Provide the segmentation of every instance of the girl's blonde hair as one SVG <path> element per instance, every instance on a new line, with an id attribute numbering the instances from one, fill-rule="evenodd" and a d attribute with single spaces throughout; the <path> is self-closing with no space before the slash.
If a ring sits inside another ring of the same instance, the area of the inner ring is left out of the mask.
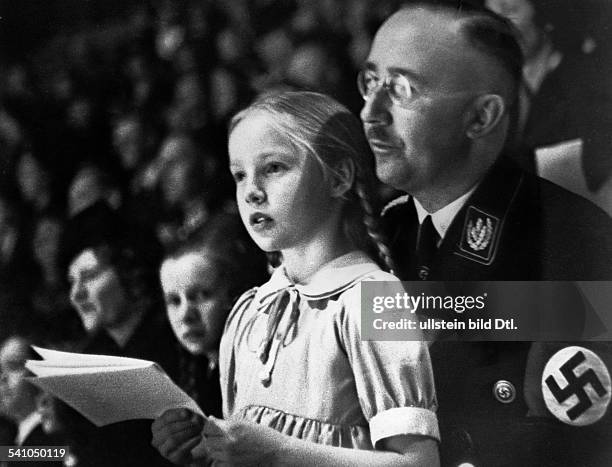
<path id="1" fill-rule="evenodd" d="M 253 114 L 265 114 L 270 117 L 269 122 L 274 129 L 288 138 L 297 149 L 314 157 L 320 165 L 327 180 L 345 178 L 337 169 L 339 161 L 350 160 L 354 164 L 355 174 L 351 187 L 345 195 L 346 201 L 343 214 L 345 235 L 352 241 L 354 246 L 380 258 L 387 269 L 393 270 L 393 265 L 388 248 L 378 227 L 371 201 L 376 181 L 374 169 L 374 159 L 366 140 L 359 120 L 347 108 L 330 97 L 320 93 L 300 91 L 285 91 L 260 96 L 251 105 L 234 116 L 230 123 L 229 136 L 241 121 Z"/>

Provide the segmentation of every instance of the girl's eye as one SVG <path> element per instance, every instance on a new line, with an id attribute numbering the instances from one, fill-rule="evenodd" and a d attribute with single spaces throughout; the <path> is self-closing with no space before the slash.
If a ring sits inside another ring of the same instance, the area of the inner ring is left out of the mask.
<path id="1" fill-rule="evenodd" d="M 277 173 L 281 172 L 284 168 L 281 164 L 275 163 L 271 163 L 266 165 L 266 173 L 271 174 Z"/>
<path id="2" fill-rule="evenodd" d="M 165 300 L 168 307 L 176 307 L 180 305 L 180 297 L 176 295 L 168 295 Z"/>
<path id="3" fill-rule="evenodd" d="M 233 178 L 235 183 L 238 183 L 244 179 L 245 175 L 243 172 L 233 172 L 232 175 Z"/>

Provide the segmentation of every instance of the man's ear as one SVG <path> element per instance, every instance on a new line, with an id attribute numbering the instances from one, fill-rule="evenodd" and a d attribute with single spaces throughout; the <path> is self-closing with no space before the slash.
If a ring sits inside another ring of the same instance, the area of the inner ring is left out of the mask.
<path id="1" fill-rule="evenodd" d="M 335 165 L 331 181 L 331 191 L 332 197 L 343 197 L 351 188 L 353 184 L 355 176 L 355 166 L 353 160 L 348 158 L 344 158 Z"/>
<path id="2" fill-rule="evenodd" d="M 470 118 L 466 132 L 467 136 L 472 139 L 476 139 L 488 134 L 497 127 L 505 113 L 506 108 L 504 99 L 500 95 L 494 94 L 486 94 L 480 96 L 474 101 Z"/>

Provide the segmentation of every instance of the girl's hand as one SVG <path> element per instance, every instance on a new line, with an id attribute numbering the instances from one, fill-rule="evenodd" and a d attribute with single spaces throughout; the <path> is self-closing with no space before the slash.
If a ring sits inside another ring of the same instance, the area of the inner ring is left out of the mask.
<path id="1" fill-rule="evenodd" d="M 207 418 L 202 434 L 205 439 L 209 456 L 214 459 L 216 465 L 273 465 L 274 457 L 286 442 L 285 436 L 273 429 L 258 424 L 240 421 L 236 422 L 221 420 L 211 416 Z"/>
<path id="2" fill-rule="evenodd" d="M 160 453 L 164 457 L 174 464 L 185 464 L 192 461 L 191 450 L 200 443 L 202 434 L 202 428 L 204 424 L 204 419 L 200 416 L 186 409 L 172 409 L 167 411 L 152 423 L 152 444 Z"/>

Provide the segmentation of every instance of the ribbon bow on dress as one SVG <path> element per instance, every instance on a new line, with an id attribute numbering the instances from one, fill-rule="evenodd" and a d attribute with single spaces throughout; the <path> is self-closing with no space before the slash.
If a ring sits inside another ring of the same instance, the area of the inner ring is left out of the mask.
<path id="1" fill-rule="evenodd" d="M 307 284 L 295 284 L 287 276 L 282 265 L 274 272 L 269 282 L 259 288 L 254 299 L 258 311 L 253 317 L 249 333 L 254 329 L 253 324 L 261 319 L 266 322 L 262 340 L 258 340 L 261 327 L 257 326 L 258 331 L 249 335 L 253 338 L 251 350 L 256 352 L 263 366 L 258 375 L 263 386 L 269 386 L 280 348 L 290 344 L 297 336 L 301 301 L 305 300 L 309 302 L 327 300 L 337 296 L 380 268 L 361 251 L 353 251 L 331 261 L 319 269 L 309 280 Z"/>
<path id="2" fill-rule="evenodd" d="M 273 369 L 281 346 L 285 345 L 287 338 L 291 332 L 297 335 L 297 324 L 300 314 L 299 308 L 300 298 L 300 294 L 293 285 L 276 291 L 276 296 L 269 301 L 263 312 L 268 315 L 266 331 L 257 351 L 260 360 L 264 365 L 259 374 L 261 383 L 265 386 L 270 386 Z M 284 330 L 279 329 L 284 316 L 288 316 Z"/>

